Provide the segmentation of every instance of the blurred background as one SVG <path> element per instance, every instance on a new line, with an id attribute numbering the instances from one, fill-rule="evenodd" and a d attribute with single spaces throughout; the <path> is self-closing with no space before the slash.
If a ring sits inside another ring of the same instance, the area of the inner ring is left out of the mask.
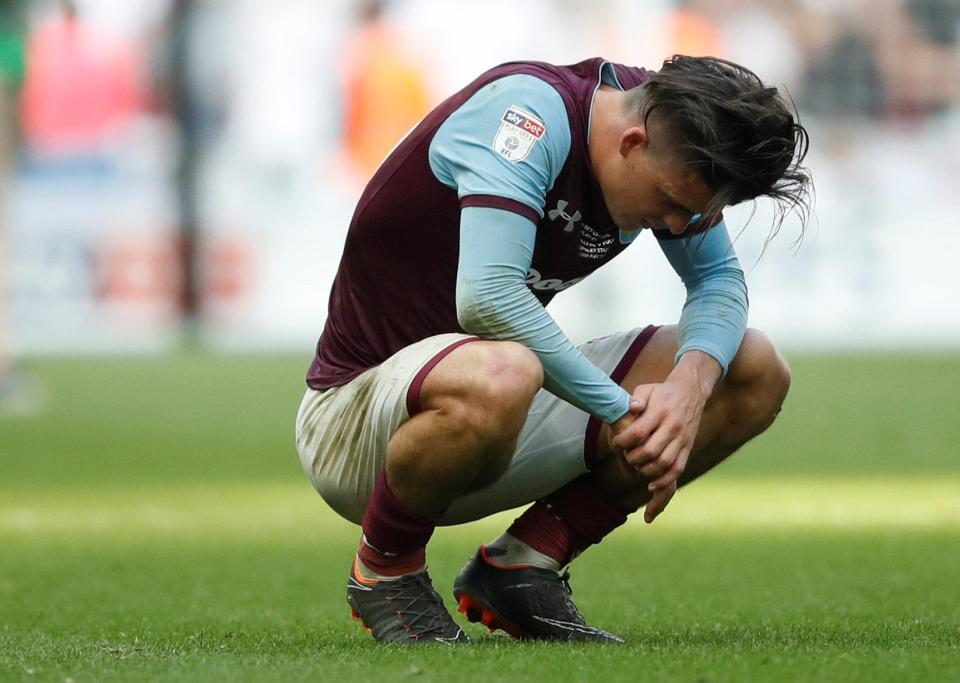
<path id="1" fill-rule="evenodd" d="M 379 161 L 429 108 L 493 65 L 518 58 L 573 63 L 594 55 L 654 69 L 673 53 L 720 55 L 747 65 L 768 82 L 788 88 L 809 131 L 818 203 L 804 235 L 794 218 L 768 243 L 773 208 L 763 202 L 726 212 L 750 286 L 752 325 L 767 330 L 787 353 L 795 379 L 781 419 L 728 463 L 683 491 L 651 528 L 638 519 L 577 562 L 577 600 L 600 625 L 625 626 L 637 661 L 556 649 L 503 650 L 501 669 L 531 680 L 615 680 L 640 667 L 654 680 L 960 680 L 957 653 L 960 617 L 960 293 L 956 265 L 960 242 L 960 0 L 398 0 L 378 4 L 353 0 L 0 0 L 0 658 L 2 680 L 390 680 L 427 671 L 420 680 L 463 680 L 469 670 L 489 681 L 491 647 L 419 669 L 400 654 L 350 649 L 369 640 L 347 617 L 341 588 L 358 529 L 333 514 L 305 481 L 293 444 L 293 424 L 355 199 Z M 675 322 L 685 296 L 682 286 L 649 238 L 554 301 L 550 310 L 576 341 L 643 324 Z M 464 527 L 438 530 L 430 552 L 431 571 L 445 595 L 462 561 L 506 526 L 510 512 Z"/>
<path id="2" fill-rule="evenodd" d="M 595 55 L 654 69 L 672 53 L 717 55 L 745 64 L 770 83 L 786 87 L 795 100 L 813 141 L 808 159 L 818 190 L 815 216 L 803 236 L 795 219 L 768 245 L 772 208 L 763 202 L 728 212 L 751 289 L 751 324 L 767 330 L 788 350 L 853 351 L 872 349 L 960 348 L 960 302 L 954 265 L 960 242 L 955 223 L 960 207 L 960 0 L 596 0 L 590 4 L 568 0 L 361 1 L 357 0 L 4 0 L 0 6 L 0 277 L 0 365 L 5 395 L 35 391 L 22 368 L 25 359 L 49 355 L 166 353 L 187 346 L 219 351 L 296 352 L 307 362 L 324 322 L 326 301 L 354 202 L 378 162 L 426 111 L 491 65 L 518 58 L 570 63 Z M 684 293 L 657 250 L 643 247 L 561 296 L 551 310 L 576 341 L 638 324 L 676 321 Z"/>

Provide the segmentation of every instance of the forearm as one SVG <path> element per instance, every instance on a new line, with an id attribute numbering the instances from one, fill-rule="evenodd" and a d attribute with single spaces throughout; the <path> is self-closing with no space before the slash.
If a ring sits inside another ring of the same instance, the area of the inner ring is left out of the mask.
<path id="1" fill-rule="evenodd" d="M 676 363 L 696 351 L 711 357 L 719 367 L 720 377 L 724 376 L 740 345 L 746 330 L 748 315 L 748 297 L 744 277 L 739 267 L 727 267 L 688 287 L 687 298 L 678 325 L 679 342 L 676 357 Z"/>
<path id="2" fill-rule="evenodd" d="M 524 219 L 508 212 L 488 213 L 496 210 L 471 208 L 463 210 L 461 230 L 461 248 L 456 296 L 459 320 L 465 331 L 492 339 L 516 341 L 530 348 L 538 357 L 544 369 L 544 389 L 607 422 L 612 422 L 626 413 L 629 406 L 629 395 L 583 355 L 571 342 L 526 286 L 524 280 L 531 256 L 535 227 Z"/>
<path id="3" fill-rule="evenodd" d="M 746 329 L 748 313 L 748 295 L 745 279 L 724 224 L 720 223 L 708 232 L 685 240 L 660 241 L 661 248 L 687 288 L 687 296 L 678 326 L 679 341 L 676 363 L 693 351 L 699 351 L 712 357 L 719 364 L 721 377 L 725 374 L 742 341 Z"/>
<path id="4" fill-rule="evenodd" d="M 719 363 L 713 356 L 698 350 L 692 350 L 683 354 L 665 381 L 683 384 L 690 389 L 702 405 L 708 400 L 721 377 L 722 369 Z"/>

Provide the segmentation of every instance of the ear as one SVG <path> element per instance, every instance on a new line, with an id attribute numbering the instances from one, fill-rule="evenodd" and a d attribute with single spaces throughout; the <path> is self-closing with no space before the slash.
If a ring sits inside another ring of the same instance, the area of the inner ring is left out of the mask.
<path id="1" fill-rule="evenodd" d="M 634 125 L 622 131 L 619 140 L 619 152 L 622 157 L 626 158 L 633 149 L 639 147 L 645 149 L 649 144 L 649 139 L 646 127 L 641 125 Z"/>

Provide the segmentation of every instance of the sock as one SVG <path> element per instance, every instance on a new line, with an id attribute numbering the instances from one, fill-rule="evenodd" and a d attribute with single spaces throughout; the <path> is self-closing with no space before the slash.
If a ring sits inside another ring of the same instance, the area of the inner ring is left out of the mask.
<path id="1" fill-rule="evenodd" d="M 400 501 L 388 486 L 385 468 L 380 474 L 362 520 L 363 533 L 358 552 L 359 563 L 374 574 L 373 578 L 393 578 L 423 570 L 425 566 L 425 547 L 435 528 L 436 520 L 425 518 L 410 511 L 404 503 Z"/>
<path id="2" fill-rule="evenodd" d="M 610 500 L 605 492 L 590 475 L 586 474 L 537 502 L 516 519 L 506 533 L 515 540 L 526 545 L 533 551 L 552 559 L 558 568 L 567 564 L 591 545 L 598 543 L 607 535 L 626 521 L 627 514 Z M 506 557 L 524 557 L 524 550 L 514 547 L 513 551 L 508 549 Z M 508 562 L 503 555 L 494 557 L 494 562 Z"/>
<path id="3" fill-rule="evenodd" d="M 559 571 L 562 565 L 555 559 L 532 548 L 509 533 L 506 532 L 492 542 L 485 545 L 483 551 L 485 559 L 492 565 L 503 568 L 535 567 Z"/>

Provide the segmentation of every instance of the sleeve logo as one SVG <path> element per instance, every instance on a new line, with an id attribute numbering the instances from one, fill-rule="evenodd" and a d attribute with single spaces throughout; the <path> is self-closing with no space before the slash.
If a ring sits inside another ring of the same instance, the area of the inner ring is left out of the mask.
<path id="1" fill-rule="evenodd" d="M 493 143 L 493 148 L 499 155 L 512 162 L 516 163 L 527 157 L 535 144 L 546 132 L 545 124 L 532 114 L 515 105 L 511 105 L 504 113 Z"/>

